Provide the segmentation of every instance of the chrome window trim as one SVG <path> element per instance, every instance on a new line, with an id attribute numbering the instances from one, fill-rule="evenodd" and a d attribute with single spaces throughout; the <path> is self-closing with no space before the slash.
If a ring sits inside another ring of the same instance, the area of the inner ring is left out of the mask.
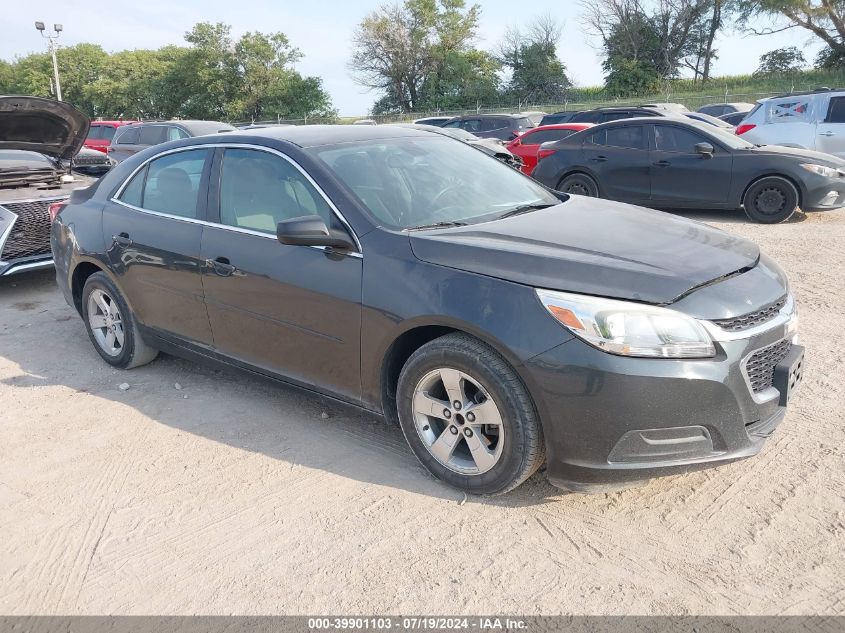
<path id="1" fill-rule="evenodd" d="M 350 224 L 323 190 L 314 180 L 295 160 L 283 153 L 273 148 L 259 145 L 244 143 L 214 143 L 193 145 L 163 151 L 147 159 L 128 175 L 121 184 L 110 200 L 117 203 L 135 210 L 180 220 L 192 221 L 214 227 L 226 229 L 277 239 L 269 234 L 233 227 L 220 223 L 209 222 L 192 218 L 186 218 L 140 208 L 118 200 L 124 189 L 136 174 L 152 161 L 164 156 L 179 152 L 212 148 L 252 149 L 273 154 L 287 161 L 297 169 L 315 189 L 353 238 L 358 252 L 348 255 L 362 257 L 363 251 L 359 239 Z M 326 247 L 315 246 L 310 248 L 316 248 L 327 251 Z"/>
<path id="2" fill-rule="evenodd" d="M 779 327 L 784 328 L 784 337 L 794 333 L 797 328 L 797 322 L 794 297 L 790 292 L 784 305 L 774 318 L 766 322 L 748 329 L 735 332 L 724 330 L 710 320 L 699 319 L 699 323 L 703 325 L 715 342 L 733 341 L 750 339 Z"/>

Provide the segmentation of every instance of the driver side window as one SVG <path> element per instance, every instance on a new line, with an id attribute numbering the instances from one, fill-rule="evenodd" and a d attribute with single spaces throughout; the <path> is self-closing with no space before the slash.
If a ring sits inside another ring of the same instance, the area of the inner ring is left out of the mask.
<path id="1" fill-rule="evenodd" d="M 333 220 L 333 213 L 327 202 L 301 172 L 287 160 L 271 153 L 257 150 L 232 148 L 224 151 L 220 174 L 220 222 L 225 225 L 252 230 L 275 235 L 277 224 L 282 221 L 309 215 L 318 215 L 330 226 Z"/>

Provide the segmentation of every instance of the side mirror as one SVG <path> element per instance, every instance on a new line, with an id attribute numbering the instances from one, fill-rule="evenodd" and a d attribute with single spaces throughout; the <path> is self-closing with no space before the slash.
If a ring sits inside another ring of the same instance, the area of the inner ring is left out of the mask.
<path id="1" fill-rule="evenodd" d="M 700 143 L 697 143 L 694 147 L 695 152 L 699 154 L 705 158 L 711 158 L 714 152 L 714 148 L 711 144 L 704 142 Z"/>
<path id="2" fill-rule="evenodd" d="M 341 250 L 353 250 L 355 246 L 346 232 L 329 228 L 321 217 L 317 215 L 309 215 L 279 222 L 277 226 L 277 238 L 280 243 L 288 245 L 321 246 L 335 248 Z"/>

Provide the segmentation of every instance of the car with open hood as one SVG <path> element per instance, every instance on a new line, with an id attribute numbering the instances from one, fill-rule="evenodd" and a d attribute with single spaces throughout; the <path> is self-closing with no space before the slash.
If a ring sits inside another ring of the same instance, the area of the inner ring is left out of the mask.
<path id="1" fill-rule="evenodd" d="M 468 493 L 497 494 L 513 489 L 543 465 L 551 482 L 578 491 L 721 464 L 756 454 L 783 419 L 803 373 L 803 348 L 798 344 L 796 307 L 784 271 L 751 241 L 696 222 L 639 207 L 556 192 L 466 144 L 428 131 L 381 125 L 268 128 L 181 140 L 150 148 L 124 161 L 89 189 L 75 192 L 52 226 L 57 282 L 83 321 L 95 353 L 113 367 L 127 369 L 151 362 L 160 350 L 286 382 L 362 408 L 399 424 L 415 456 L 433 475 Z"/>
<path id="2" fill-rule="evenodd" d="M 84 161 L 78 165 L 83 170 L 107 171 L 113 163 L 103 154 L 95 151 L 96 156 L 78 157 L 88 130 L 88 118 L 70 104 L 32 96 L 2 96 L 0 100 L 0 276 L 52 265 L 49 237 L 50 221 L 50 206 L 65 202 L 73 189 L 90 185 L 95 179 L 76 170 L 76 160 Z"/>

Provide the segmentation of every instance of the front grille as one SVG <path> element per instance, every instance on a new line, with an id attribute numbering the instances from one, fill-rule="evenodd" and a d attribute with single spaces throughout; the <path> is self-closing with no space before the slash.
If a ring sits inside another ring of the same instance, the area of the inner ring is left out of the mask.
<path id="1" fill-rule="evenodd" d="M 50 241 L 50 219 L 47 207 L 58 199 L 54 198 L 22 202 L 2 203 L 3 207 L 17 216 L 10 233 L 0 254 L 0 259 L 8 260 L 45 254 L 49 254 L 51 250 Z"/>
<path id="2" fill-rule="evenodd" d="M 775 367 L 789 353 L 792 343 L 788 338 L 779 342 L 760 349 L 754 352 L 748 359 L 745 366 L 745 371 L 752 390 L 755 394 L 764 391 L 773 385 Z"/>
<path id="3" fill-rule="evenodd" d="M 786 303 L 787 297 L 785 296 L 780 299 L 772 303 L 768 304 L 757 310 L 734 318 L 718 320 L 712 322 L 723 330 L 736 332 L 745 330 L 764 323 L 774 318 Z"/>
<path id="4" fill-rule="evenodd" d="M 99 156 L 76 156 L 73 160 L 73 165 L 77 166 L 86 165 L 108 165 L 111 161 L 104 153 Z"/>

